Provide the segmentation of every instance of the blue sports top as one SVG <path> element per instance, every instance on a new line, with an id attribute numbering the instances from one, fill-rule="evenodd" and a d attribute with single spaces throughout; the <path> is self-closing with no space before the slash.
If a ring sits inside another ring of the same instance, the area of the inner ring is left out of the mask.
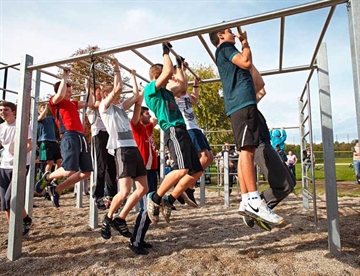
<path id="1" fill-rule="evenodd" d="M 252 77 L 249 70 L 245 70 L 234 64 L 231 61 L 234 56 L 239 53 L 239 52 L 233 44 L 227 42 L 223 42 L 217 49 L 215 54 L 216 58 L 216 62 L 222 83 L 226 115 L 229 116 L 236 111 L 240 109 L 249 105 L 253 105 L 257 103 L 255 89 Z"/>
<path id="2" fill-rule="evenodd" d="M 55 121 L 54 117 L 50 116 L 46 117 L 43 120 L 39 121 L 38 122 L 38 129 L 37 134 L 38 132 L 38 140 L 39 142 L 44 141 L 56 141 L 55 128 L 54 130 L 55 125 Z"/>

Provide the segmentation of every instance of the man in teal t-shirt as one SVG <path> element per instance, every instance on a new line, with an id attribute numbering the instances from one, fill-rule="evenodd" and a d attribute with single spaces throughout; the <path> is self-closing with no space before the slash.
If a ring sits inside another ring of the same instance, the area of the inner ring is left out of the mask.
<path id="1" fill-rule="evenodd" d="M 184 79 L 180 79 L 172 86 L 170 91 L 165 88 L 173 74 L 173 66 L 169 54 L 169 49 L 171 46 L 169 43 L 163 44 L 163 54 L 164 64 L 155 64 L 151 66 L 149 71 L 151 82 L 144 88 L 144 96 L 146 104 L 158 119 L 159 126 L 165 133 L 165 144 L 168 148 L 174 163 L 172 171 L 168 173 L 162 182 L 157 191 L 148 194 L 148 211 L 149 217 L 153 223 L 159 222 L 159 216 L 160 208 L 166 221 L 170 223 L 171 210 L 176 199 L 181 196 L 190 206 L 197 207 L 187 196 L 184 191 L 194 183 L 202 175 L 202 168 L 196 151 L 192 143 L 183 118 L 174 98 L 173 93 L 178 93 L 184 90 Z M 181 70 L 182 61 L 177 59 L 177 70 Z M 165 196 L 166 192 L 171 189 L 175 184 L 176 186 L 169 196 Z"/>
<path id="2" fill-rule="evenodd" d="M 158 90 L 156 90 L 156 80 L 152 80 L 146 87 L 144 92 L 146 105 L 154 112 L 155 116 L 158 120 L 158 123 L 162 130 L 165 131 L 172 126 L 186 126 L 182 115 L 173 96 L 172 92 L 168 90 L 164 87 L 162 87 Z"/>
<path id="3" fill-rule="evenodd" d="M 238 169 L 238 176 L 241 189 L 243 203 L 240 207 L 240 212 L 263 220 L 270 223 L 279 224 L 283 223 L 283 219 L 272 212 L 269 208 L 266 202 L 262 200 L 256 186 L 256 178 L 254 168 L 254 160 L 255 150 L 259 143 L 259 123 L 255 89 L 250 70 L 252 66 L 252 56 L 248 41 L 246 32 L 241 32 L 235 36 L 229 28 L 214 31 L 209 34 L 212 44 L 217 48 L 215 55 L 216 61 L 223 87 L 225 109 L 226 113 L 230 118 L 236 145 L 241 152 L 239 156 Z M 235 37 L 237 36 L 242 46 L 242 53 L 235 46 Z"/>

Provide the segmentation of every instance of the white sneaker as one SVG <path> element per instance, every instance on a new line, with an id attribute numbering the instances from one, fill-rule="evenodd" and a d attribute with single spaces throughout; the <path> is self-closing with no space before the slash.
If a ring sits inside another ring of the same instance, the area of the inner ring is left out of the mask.
<path id="1" fill-rule="evenodd" d="M 266 200 L 261 200 L 257 206 L 255 206 L 252 202 L 248 202 L 246 206 L 245 205 L 245 210 L 250 216 L 254 216 L 257 217 L 266 222 L 274 224 L 282 224 L 284 221 L 284 219 L 273 212 L 268 206 L 265 201 Z"/>
<path id="2" fill-rule="evenodd" d="M 244 201 L 241 201 L 239 205 L 238 213 L 241 215 L 246 215 L 245 210 L 246 205 Z"/>

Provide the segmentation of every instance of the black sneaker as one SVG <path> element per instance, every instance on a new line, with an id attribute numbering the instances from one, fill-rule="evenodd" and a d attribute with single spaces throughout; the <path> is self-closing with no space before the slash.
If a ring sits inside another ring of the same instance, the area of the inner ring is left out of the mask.
<path id="1" fill-rule="evenodd" d="M 28 215 L 27 217 L 23 219 L 23 229 L 22 236 L 24 236 L 28 235 L 29 232 L 32 225 L 32 220 Z"/>
<path id="2" fill-rule="evenodd" d="M 266 231 L 271 231 L 272 229 L 270 225 L 266 222 L 260 219 L 261 218 L 257 218 L 256 217 L 255 222 L 258 226 Z"/>
<path id="3" fill-rule="evenodd" d="M 185 201 L 182 196 L 181 196 L 177 198 L 177 200 L 180 204 L 185 205 Z"/>
<path id="4" fill-rule="evenodd" d="M 138 246 L 134 246 L 130 241 L 129 246 L 129 247 L 135 254 L 140 255 L 148 255 L 149 253 L 144 247 Z"/>
<path id="5" fill-rule="evenodd" d="M 114 220 L 113 218 L 112 225 L 111 223 L 112 228 L 119 232 L 122 236 L 129 238 L 133 237 L 132 236 L 132 233 L 130 232 L 128 228 L 125 220 L 120 218 L 115 218 Z"/>
<path id="6" fill-rule="evenodd" d="M 105 204 L 103 198 L 99 198 L 95 200 L 95 203 L 98 209 L 101 210 L 105 210 L 107 209 Z"/>
<path id="7" fill-rule="evenodd" d="M 253 228 L 255 224 L 254 220 L 250 217 L 246 215 L 243 215 L 243 220 L 244 224 L 250 228 Z"/>
<path id="8" fill-rule="evenodd" d="M 192 207 L 198 207 L 198 205 L 195 199 L 194 194 L 195 190 L 193 189 L 188 188 L 182 193 L 181 197 L 183 197 L 183 198 L 188 205 Z"/>
<path id="9" fill-rule="evenodd" d="M 101 232 L 101 234 L 102 238 L 106 239 L 110 239 L 111 237 L 111 230 L 112 220 L 109 218 L 108 218 L 107 214 L 105 214 L 102 221 Z"/>
<path id="10" fill-rule="evenodd" d="M 4 245 L 8 245 L 8 239 L 5 239 L 3 243 L 1 244 Z"/>
<path id="11" fill-rule="evenodd" d="M 48 181 L 47 176 L 52 172 L 48 171 L 44 173 L 40 179 L 35 185 L 35 189 L 36 193 L 39 193 L 40 194 L 43 190 L 49 183 L 49 179 Z"/>
<path id="12" fill-rule="evenodd" d="M 55 189 L 57 188 L 54 186 L 49 186 L 48 188 L 48 192 L 53 203 L 56 208 L 58 208 L 60 206 L 59 203 L 59 197 L 60 197 L 58 193 L 57 193 Z"/>
<path id="13" fill-rule="evenodd" d="M 144 241 L 140 243 L 140 246 L 146 249 L 150 249 L 153 248 L 152 244 L 148 243 L 145 241 Z"/>

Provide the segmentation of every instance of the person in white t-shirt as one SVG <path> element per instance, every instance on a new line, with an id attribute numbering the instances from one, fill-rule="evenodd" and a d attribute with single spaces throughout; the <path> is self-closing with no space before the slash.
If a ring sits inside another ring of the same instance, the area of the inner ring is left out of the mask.
<path id="1" fill-rule="evenodd" d="M 86 113 L 91 125 L 91 133 L 92 137 L 91 146 L 92 157 L 94 166 L 94 174 L 92 186 L 93 185 L 92 196 L 98 209 L 103 210 L 107 209 L 109 207 L 111 200 L 117 193 L 116 175 L 116 166 L 114 157 L 108 151 L 107 146 L 109 135 L 99 113 L 98 109 L 102 99 L 101 94 L 101 87 L 97 87 L 94 94 L 92 89 L 94 103 L 89 103 Z"/>
<path id="2" fill-rule="evenodd" d="M 211 148 L 206 137 L 197 123 L 195 115 L 193 111 L 193 105 L 197 105 L 199 100 L 199 86 L 200 80 L 196 78 L 194 80 L 193 90 L 192 93 L 187 93 L 187 80 L 185 72 L 186 70 L 186 66 L 182 64 L 182 70 L 175 74 L 173 79 L 176 78 L 177 74 L 182 74 L 185 81 L 185 88 L 182 92 L 175 96 L 176 102 L 183 116 L 186 126 L 186 128 L 191 138 L 193 144 L 198 154 L 201 165 L 204 171 L 205 172 L 208 167 L 214 160 L 213 153 Z M 185 190 L 184 197 L 185 195 L 183 202 L 179 197 L 178 201 L 183 204 L 185 203 L 184 201 L 191 201 L 195 206 L 199 206 L 198 205 L 195 199 L 194 194 L 196 182 L 189 187 Z M 177 65 L 180 66 L 181 64 Z"/>
<path id="3" fill-rule="evenodd" d="M 1 208 L 5 213 L 8 223 L 10 219 L 10 211 L 11 189 L 12 180 L 14 163 L 18 161 L 14 159 L 16 122 L 15 116 L 16 114 L 16 105 L 11 102 L 4 101 L 0 103 L 0 117 L 5 121 L 0 124 L 0 143 L 3 148 L 0 165 L 0 186 Z M 32 219 L 28 215 L 24 207 L 23 214 L 23 230 L 22 235 L 24 236 L 29 233 L 32 223 Z M 30 126 L 27 126 L 28 130 L 27 148 L 26 175 L 28 171 L 30 163 L 30 153 L 32 146 L 32 132 Z M 8 241 L 7 239 L 2 243 L 7 245 Z"/>
<path id="4" fill-rule="evenodd" d="M 122 83 L 118 61 L 114 58 L 112 62 L 114 66 L 114 86 L 112 90 L 106 88 L 101 91 L 103 99 L 99 106 L 99 113 L 109 135 L 107 149 L 115 151 L 115 158 L 117 175 L 120 185 L 120 190 L 113 199 L 108 212 L 104 217 L 102 223 L 101 234 L 104 239 L 110 239 L 111 235 L 111 226 L 122 235 L 131 239 L 132 234 L 129 230 L 125 221 L 126 217 L 130 211 L 148 191 L 147 178 L 147 171 L 145 165 L 133 136 L 129 119 L 125 111 L 129 109 L 139 98 L 139 93 L 135 77 L 135 70 L 131 73 L 133 81 L 133 95 L 120 103 L 120 95 L 122 91 Z M 115 212 L 122 204 L 127 197 L 126 202 L 118 217 L 113 218 Z M 129 196 L 133 186 L 133 180 L 134 178 L 136 187 L 135 191 Z M 136 249 L 131 247 L 132 251 Z"/>
<path id="5" fill-rule="evenodd" d="M 288 167 L 293 174 L 296 180 L 296 173 L 295 166 L 297 162 L 297 158 L 295 154 L 294 155 L 292 151 L 289 151 L 287 157 L 287 162 L 286 162 L 288 166 Z"/>

